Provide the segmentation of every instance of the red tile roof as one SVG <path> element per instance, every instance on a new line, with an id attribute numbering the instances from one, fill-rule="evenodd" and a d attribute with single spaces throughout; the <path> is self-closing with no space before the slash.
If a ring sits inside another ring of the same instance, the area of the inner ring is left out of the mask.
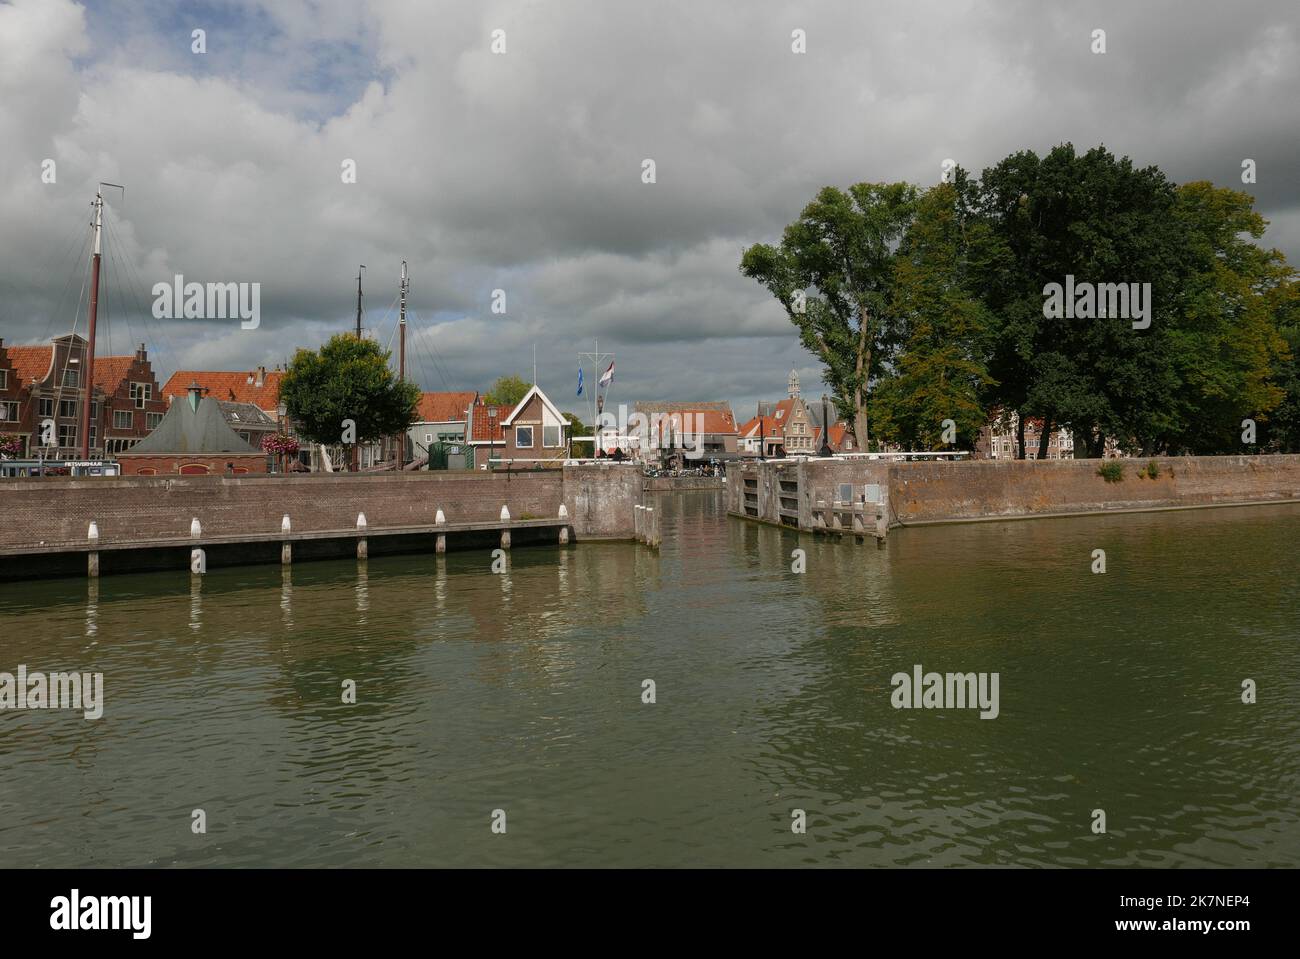
<path id="1" fill-rule="evenodd" d="M 841 421 L 832 424 L 830 428 L 829 440 L 833 451 L 843 451 L 844 438 L 849 434 L 847 422 Z M 813 427 L 814 448 L 820 450 L 821 440 L 821 427 Z"/>
<path id="2" fill-rule="evenodd" d="M 42 382 L 49 373 L 53 355 L 53 346 L 10 346 L 5 348 L 12 366 L 20 380 L 26 383 Z M 107 393 L 112 393 L 127 375 L 135 359 L 134 355 L 117 356 L 109 355 L 95 357 L 94 381 L 95 386 Z"/>
<path id="3" fill-rule="evenodd" d="M 659 422 L 661 434 L 671 424 L 673 433 L 682 432 L 708 434 L 737 434 L 737 426 L 730 410 L 695 409 L 683 408 L 662 414 Z"/>
<path id="4" fill-rule="evenodd" d="M 774 417 L 768 416 L 761 418 L 763 425 L 763 432 L 765 439 L 774 439 L 783 440 L 784 435 L 781 422 Z M 758 437 L 760 417 L 754 417 L 739 428 L 739 435 L 743 437 Z"/>
<path id="5" fill-rule="evenodd" d="M 106 393 L 112 394 L 127 376 L 136 357 L 132 356 L 110 356 L 96 357 L 94 365 L 94 385 Z"/>
<path id="6" fill-rule="evenodd" d="M 53 354 L 53 346 L 7 346 L 6 350 L 10 363 L 19 379 L 26 383 L 43 380 L 50 370 Z"/>
<path id="7" fill-rule="evenodd" d="M 467 392 L 423 392 L 417 406 L 418 422 L 425 422 L 429 423 L 463 421 L 467 410 L 478 395 L 475 391 Z"/>
<path id="8" fill-rule="evenodd" d="M 219 401 L 251 403 L 269 413 L 276 410 L 279 400 L 279 384 L 282 371 L 266 370 L 262 387 L 256 385 L 257 371 L 238 372 L 181 370 L 174 373 L 163 386 L 161 391 L 164 397 L 184 397 L 191 382 L 196 382 L 208 390 L 208 396 Z"/>
<path id="9" fill-rule="evenodd" d="M 483 442 L 504 443 L 504 432 L 501 424 L 505 417 L 511 412 L 511 408 L 502 406 L 490 406 L 480 401 L 473 405 L 470 442 Z M 495 416 L 488 415 L 495 410 Z"/>

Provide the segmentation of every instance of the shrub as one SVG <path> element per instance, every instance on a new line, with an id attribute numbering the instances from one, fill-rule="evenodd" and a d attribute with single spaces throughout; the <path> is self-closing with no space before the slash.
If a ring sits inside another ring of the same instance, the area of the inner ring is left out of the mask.
<path id="1" fill-rule="evenodd" d="M 1156 479 L 1160 473 L 1159 465 L 1154 461 L 1149 461 L 1145 470 L 1145 475 L 1151 479 Z"/>
<path id="2" fill-rule="evenodd" d="M 1123 478 L 1123 464 L 1117 460 L 1112 460 L 1101 463 L 1097 470 L 1097 474 L 1102 477 L 1105 481 L 1111 483 L 1120 482 Z"/>

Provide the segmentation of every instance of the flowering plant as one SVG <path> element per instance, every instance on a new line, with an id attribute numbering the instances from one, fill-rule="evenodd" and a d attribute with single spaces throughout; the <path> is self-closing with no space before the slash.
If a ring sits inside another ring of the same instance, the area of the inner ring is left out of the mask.
<path id="1" fill-rule="evenodd" d="M 20 438 L 13 434 L 0 434 L 0 454 L 15 456 L 21 453 L 22 449 L 22 442 Z"/>
<path id="2" fill-rule="evenodd" d="M 262 450 L 269 454 L 285 454 L 291 456 L 296 455 L 300 448 L 299 441 L 284 433 L 265 435 L 261 442 Z"/>

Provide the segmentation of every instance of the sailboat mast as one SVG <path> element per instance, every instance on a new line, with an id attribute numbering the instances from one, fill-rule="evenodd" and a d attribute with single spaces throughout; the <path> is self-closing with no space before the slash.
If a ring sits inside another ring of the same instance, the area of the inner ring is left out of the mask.
<path id="1" fill-rule="evenodd" d="M 405 375 L 406 308 L 408 287 L 407 264 L 403 259 L 400 292 L 399 335 L 399 382 L 404 382 Z M 404 458 L 405 434 L 399 434 L 397 440 L 396 465 L 398 471 L 402 471 Z"/>
<path id="2" fill-rule="evenodd" d="M 399 347 L 399 381 L 404 381 L 405 371 L 406 306 L 408 286 L 407 265 L 406 261 L 402 261 L 402 271 L 400 291 Z"/>
<path id="3" fill-rule="evenodd" d="M 97 193 L 94 203 L 92 275 L 88 312 L 88 334 L 83 375 L 85 379 L 85 397 L 82 408 L 81 425 L 81 450 L 83 459 L 90 459 L 90 447 L 91 408 L 94 384 L 94 369 L 97 311 L 101 261 L 101 241 L 103 200 L 101 188 Z"/>
<path id="4" fill-rule="evenodd" d="M 365 265 L 360 265 L 357 280 L 357 302 L 356 325 L 356 337 L 359 341 L 362 337 L 362 273 L 365 269 Z"/>

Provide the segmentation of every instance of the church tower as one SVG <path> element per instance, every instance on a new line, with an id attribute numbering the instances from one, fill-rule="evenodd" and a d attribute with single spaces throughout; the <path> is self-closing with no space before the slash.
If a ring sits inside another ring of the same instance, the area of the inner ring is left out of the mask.
<path id="1" fill-rule="evenodd" d="M 800 398 L 800 386 L 799 377 L 796 371 L 792 369 L 788 378 L 788 396 L 791 398 Z"/>

